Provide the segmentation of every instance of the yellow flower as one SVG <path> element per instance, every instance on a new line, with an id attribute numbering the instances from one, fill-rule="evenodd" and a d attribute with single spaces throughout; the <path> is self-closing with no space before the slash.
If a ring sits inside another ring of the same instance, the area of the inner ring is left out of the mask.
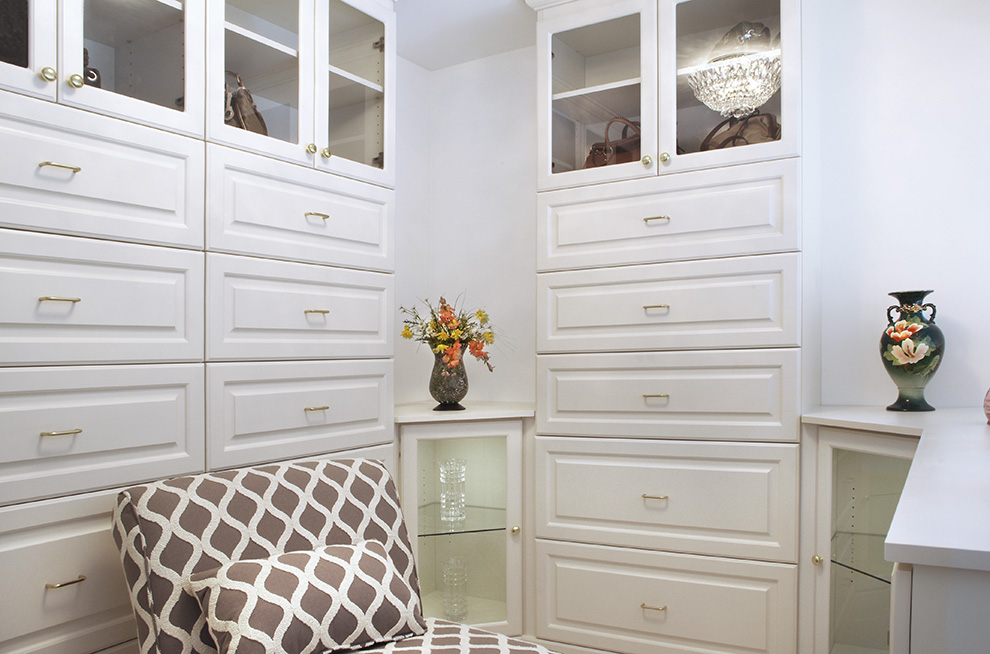
<path id="1" fill-rule="evenodd" d="M 435 347 L 434 352 L 441 353 L 447 350 L 450 346 L 443 344 L 439 344 Z"/>
<path id="2" fill-rule="evenodd" d="M 441 341 L 446 341 L 450 339 L 450 335 L 445 332 L 439 332 L 441 333 L 437 334 L 436 338 Z"/>
<path id="3" fill-rule="evenodd" d="M 482 334 L 482 339 L 488 344 L 492 344 L 494 341 L 494 333 L 491 331 L 487 331 Z"/>
<path id="4" fill-rule="evenodd" d="M 405 325 L 401 333 L 402 338 L 409 339 L 413 338 L 413 334 L 409 325 Z"/>
<path id="5" fill-rule="evenodd" d="M 476 313 L 476 316 L 480 324 L 484 325 L 488 323 L 489 318 L 488 314 L 483 310 L 479 309 Z"/>
<path id="6" fill-rule="evenodd" d="M 462 338 L 463 334 L 462 330 L 458 329 L 456 329 L 451 333 L 451 337 L 455 340 L 459 340 L 458 341 Z"/>

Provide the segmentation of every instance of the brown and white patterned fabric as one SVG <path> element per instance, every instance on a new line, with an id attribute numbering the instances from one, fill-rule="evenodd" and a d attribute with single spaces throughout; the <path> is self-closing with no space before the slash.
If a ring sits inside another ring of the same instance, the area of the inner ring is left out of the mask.
<path id="1" fill-rule="evenodd" d="M 297 551 L 263 559 L 232 562 L 210 571 L 193 574 L 184 587 L 196 596 L 205 613 L 208 627 L 220 653 L 261 654 L 268 652 L 290 652 L 294 654 L 320 654 L 327 651 L 362 648 L 424 633 L 425 628 L 418 597 L 391 562 L 382 544 L 376 541 L 363 541 L 355 545 L 333 545 L 311 551 Z"/>
<path id="2" fill-rule="evenodd" d="M 137 621 L 139 647 L 143 654 L 212 654 L 217 651 L 198 601 L 182 587 L 188 577 L 241 559 L 262 559 L 292 551 L 311 551 L 330 545 L 351 545 L 367 540 L 380 541 L 405 584 L 413 590 L 413 603 L 420 603 L 418 580 L 395 486 L 381 462 L 361 459 L 277 464 L 175 478 L 128 489 L 119 494 L 114 516 L 114 537 L 119 547 Z"/>
<path id="3" fill-rule="evenodd" d="M 522 640 L 464 625 L 427 617 L 427 631 L 421 636 L 415 636 L 362 650 L 360 654 L 554 654 L 549 650 L 542 646 Z"/>

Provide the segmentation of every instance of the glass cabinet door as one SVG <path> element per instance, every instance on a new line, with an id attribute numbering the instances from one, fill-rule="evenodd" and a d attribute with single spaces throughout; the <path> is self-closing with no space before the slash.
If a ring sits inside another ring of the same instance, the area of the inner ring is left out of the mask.
<path id="1" fill-rule="evenodd" d="M 302 163 L 312 163 L 316 148 L 313 139 L 313 5 L 311 0 L 281 0 L 277 3 L 258 0 L 227 0 L 210 4 L 209 15 L 210 32 L 209 55 L 208 137 L 212 140 Z"/>
<path id="2" fill-rule="evenodd" d="M 203 57 L 204 17 L 201 5 L 175 0 L 81 0 L 63 4 L 59 84 L 59 101 L 69 105 L 93 109 L 123 118 L 198 135 L 203 133 Z"/>
<path id="3" fill-rule="evenodd" d="M 799 47 L 792 2 L 785 0 L 674 0 L 660 12 L 661 100 L 661 149 L 669 159 L 660 172 L 727 164 L 795 154 L 797 123 L 796 98 L 798 90 L 795 78 Z"/>
<path id="4" fill-rule="evenodd" d="M 57 48 L 57 23 L 56 0 L 4 0 L 0 5 L 0 88 L 17 91 L 38 97 L 54 100 L 56 96 L 58 73 Z"/>
<path id="5" fill-rule="evenodd" d="M 846 431 L 823 429 L 819 445 L 818 497 L 818 546 L 813 563 L 817 566 L 816 619 L 816 652 L 832 654 L 878 654 L 888 652 L 893 563 L 884 560 L 884 542 L 909 470 L 915 441 L 908 438 L 878 436 Z"/>
<path id="6" fill-rule="evenodd" d="M 540 86 L 547 95 L 541 97 L 541 129 L 540 166 L 541 188 L 552 188 L 657 174 L 655 164 L 657 124 L 656 101 L 656 13 L 654 3 L 628 1 L 615 3 L 568 7 L 567 11 L 540 21 Z"/>
<path id="7" fill-rule="evenodd" d="M 403 505 L 407 525 L 415 540 L 414 546 L 425 615 L 483 627 L 517 635 L 521 630 L 519 522 L 521 507 L 519 470 L 520 460 L 521 427 L 518 422 L 495 421 L 489 422 L 404 425 L 401 434 Z"/>
<path id="8" fill-rule="evenodd" d="M 392 81 L 394 56 L 391 38 L 394 27 L 394 14 L 358 0 L 330 0 L 317 5 L 317 22 L 324 27 L 318 32 L 317 59 L 317 113 L 316 138 L 319 149 L 318 167 L 369 181 L 391 184 L 392 161 L 389 155 L 392 124 Z"/>

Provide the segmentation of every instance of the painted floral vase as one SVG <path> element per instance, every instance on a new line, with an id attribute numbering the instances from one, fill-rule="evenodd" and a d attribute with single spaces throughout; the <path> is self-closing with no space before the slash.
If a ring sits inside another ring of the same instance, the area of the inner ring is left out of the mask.
<path id="1" fill-rule="evenodd" d="M 985 414 L 987 418 L 988 424 L 990 424 L 990 391 L 989 389 L 985 397 L 983 406 Z"/>
<path id="2" fill-rule="evenodd" d="M 443 353 L 435 353 L 435 360 L 430 379 L 429 388 L 431 396 L 439 403 L 433 410 L 438 411 L 453 411 L 466 409 L 459 402 L 465 397 L 468 391 L 468 380 L 463 358 L 459 359 L 452 368 L 445 362 Z"/>
<path id="3" fill-rule="evenodd" d="M 891 292 L 899 304 L 887 308 L 888 326 L 881 338 L 880 349 L 884 367 L 898 389 L 898 399 L 886 409 L 896 411 L 932 411 L 936 410 L 924 399 L 924 389 L 941 364 L 944 348 L 944 338 L 941 331 L 934 322 L 936 306 L 923 300 L 932 290 Z M 924 314 L 930 309 L 930 317 Z"/>

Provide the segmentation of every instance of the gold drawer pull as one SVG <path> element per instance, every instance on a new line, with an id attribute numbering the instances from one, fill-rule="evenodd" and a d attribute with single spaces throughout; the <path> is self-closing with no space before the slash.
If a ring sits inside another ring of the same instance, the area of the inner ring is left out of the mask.
<path id="1" fill-rule="evenodd" d="M 53 167 L 65 169 L 72 171 L 74 173 L 78 173 L 82 171 L 81 167 L 52 161 L 44 161 L 39 163 L 39 167 Z"/>
<path id="2" fill-rule="evenodd" d="M 661 309 L 670 309 L 670 305 L 666 304 L 659 304 L 655 305 L 644 305 L 643 308 L 644 310 Z"/>
<path id="3" fill-rule="evenodd" d="M 656 221 L 663 220 L 668 222 L 671 220 L 670 216 L 664 215 L 659 216 L 647 217 L 643 218 L 644 223 L 648 224 L 652 221 Z"/>
<path id="4" fill-rule="evenodd" d="M 304 408 L 304 412 L 308 412 L 325 411 L 331 409 L 327 404 L 323 406 L 309 407 Z"/>
<path id="5" fill-rule="evenodd" d="M 316 309 L 308 309 L 303 311 L 306 314 L 320 314 L 325 315 L 330 313 L 330 311 L 328 310 Z"/>
<path id="6" fill-rule="evenodd" d="M 645 493 L 641 495 L 643 499 L 652 500 L 668 500 L 670 496 L 666 495 L 650 495 Z"/>
<path id="7" fill-rule="evenodd" d="M 641 609 L 647 610 L 660 611 L 667 611 L 667 605 L 659 606 L 654 606 L 648 605 L 644 603 L 641 603 Z"/>
<path id="8" fill-rule="evenodd" d="M 670 395 L 665 393 L 663 394 L 643 394 L 643 398 L 645 399 L 658 398 L 665 399 L 670 397 Z"/>
<path id="9" fill-rule="evenodd" d="M 57 436 L 70 435 L 78 434 L 83 432 L 83 430 L 79 428 L 75 429 L 59 431 L 42 432 L 39 434 L 43 437 Z"/>
<path id="10" fill-rule="evenodd" d="M 86 576 L 80 574 L 77 579 L 69 581 L 54 584 L 50 583 L 46 583 L 44 587 L 51 589 L 55 589 L 64 587 L 80 583 L 86 580 Z"/>
<path id="11" fill-rule="evenodd" d="M 50 296 L 43 296 L 39 298 L 39 302 L 50 301 L 65 302 L 76 303 L 81 302 L 81 298 L 70 297 Z"/>
<path id="12" fill-rule="evenodd" d="M 303 215 L 306 217 L 312 217 L 310 216 L 322 218 L 324 221 L 329 219 L 330 215 L 324 213 L 316 212 L 307 212 Z"/>

